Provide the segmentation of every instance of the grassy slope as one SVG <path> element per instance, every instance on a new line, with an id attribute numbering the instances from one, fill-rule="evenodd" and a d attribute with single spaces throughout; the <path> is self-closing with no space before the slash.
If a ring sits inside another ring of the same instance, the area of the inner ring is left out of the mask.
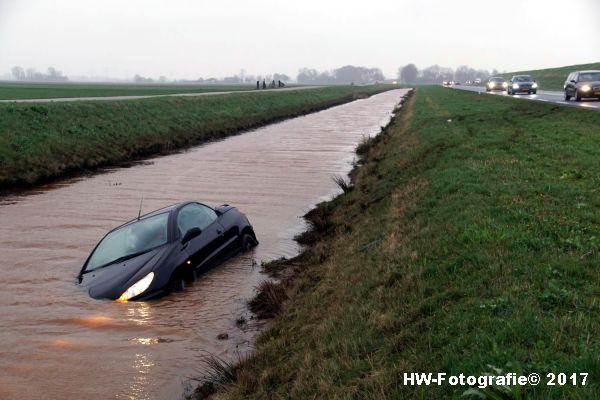
<path id="1" fill-rule="evenodd" d="M 587 387 L 526 387 L 521 397 L 544 399 L 600 399 L 600 213 L 600 133 L 600 113 L 430 87 L 422 87 L 374 145 L 364 165 L 354 175 L 355 189 L 319 207 L 311 218 L 324 236 L 304 255 L 309 261 L 288 291 L 290 296 L 282 314 L 258 340 L 255 355 L 235 370 L 237 382 L 218 395 L 218 399 L 258 398 L 287 399 L 327 398 L 338 399 L 458 398 L 467 388 L 447 385 L 417 388 L 401 384 L 402 372 L 439 371 L 480 375 L 490 364 L 506 371 L 590 373 Z"/>
<path id="2" fill-rule="evenodd" d="M 115 84 L 71 83 L 37 83 L 15 82 L 0 82 L 0 100 L 7 99 L 23 99 L 89 97 L 124 96 L 131 95 L 154 95 L 184 93 L 197 93 L 221 91 L 228 91 L 251 90 L 255 88 L 254 85 L 179 85 L 156 84 L 154 85 L 140 84 Z"/>
<path id="3" fill-rule="evenodd" d="M 127 101 L 114 101 L 25 104 L 0 104 L 0 188 L 6 188 L 14 185 L 35 183 L 42 179 L 59 176 L 69 171 L 111 164 L 129 160 L 134 157 L 168 151 L 184 146 L 222 137 L 280 119 L 299 115 L 392 88 L 387 85 L 363 87 L 344 86 L 294 91 L 240 93 L 202 97 L 177 97 Z"/>
<path id="4" fill-rule="evenodd" d="M 509 80 L 514 75 L 525 74 L 533 76 L 539 84 L 541 90 L 563 90 L 563 85 L 569 73 L 574 71 L 583 70 L 600 69 L 600 62 L 595 63 L 567 66 L 555 68 L 551 68 L 538 70 L 522 71 L 513 72 L 500 75 Z"/>

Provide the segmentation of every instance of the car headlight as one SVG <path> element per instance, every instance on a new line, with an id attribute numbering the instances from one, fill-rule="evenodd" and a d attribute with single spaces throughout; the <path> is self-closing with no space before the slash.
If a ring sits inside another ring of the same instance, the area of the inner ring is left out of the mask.
<path id="1" fill-rule="evenodd" d="M 505 82 L 503 82 L 502 85 L 503 88 L 507 88 L 508 86 L 509 85 Z"/>
<path id="2" fill-rule="evenodd" d="M 583 85 L 581 88 L 582 91 L 590 91 L 591 89 L 592 88 L 588 85 Z"/>
<path id="3" fill-rule="evenodd" d="M 534 89 L 538 87 L 538 84 L 534 82 L 532 85 L 532 89 L 533 87 Z"/>
<path id="4" fill-rule="evenodd" d="M 487 85 L 491 88 L 495 87 L 494 86 L 494 83 L 492 82 L 491 82 Z"/>
<path id="5" fill-rule="evenodd" d="M 515 89 L 519 89 L 519 85 L 517 83 L 513 83 L 512 88 Z"/>
<path id="6" fill-rule="evenodd" d="M 119 297 L 118 301 L 123 302 L 127 302 L 128 300 L 141 294 L 146 290 L 147 290 L 151 283 L 154 277 L 154 273 L 151 272 L 130 287 Z"/>

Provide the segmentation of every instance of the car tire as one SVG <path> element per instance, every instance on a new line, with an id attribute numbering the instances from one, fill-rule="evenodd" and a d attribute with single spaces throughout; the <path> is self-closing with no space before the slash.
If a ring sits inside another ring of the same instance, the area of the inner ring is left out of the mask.
<path id="1" fill-rule="evenodd" d="M 241 248 L 242 252 L 244 252 L 248 251 L 254 247 L 258 244 L 255 238 L 251 235 L 247 233 L 244 233 L 241 238 L 240 243 L 241 241 Z"/>
<path id="2" fill-rule="evenodd" d="M 185 290 L 187 283 L 183 277 L 176 277 L 172 280 L 171 287 L 172 291 L 180 292 Z"/>
<path id="3" fill-rule="evenodd" d="M 567 101 L 569 101 L 571 97 L 568 93 L 566 89 L 564 95 L 564 100 Z"/>
<path id="4" fill-rule="evenodd" d="M 187 282 L 183 273 L 180 268 L 179 270 L 175 271 L 171 277 L 169 281 L 168 288 L 168 292 L 180 292 L 185 290 L 187 285 Z"/>
<path id="5" fill-rule="evenodd" d="M 580 95 L 576 89 L 574 96 L 574 98 L 576 102 L 580 102 L 582 99 Z"/>
<path id="6" fill-rule="evenodd" d="M 530 94 L 532 94 L 536 95 L 537 93 L 537 91 L 531 91 Z"/>

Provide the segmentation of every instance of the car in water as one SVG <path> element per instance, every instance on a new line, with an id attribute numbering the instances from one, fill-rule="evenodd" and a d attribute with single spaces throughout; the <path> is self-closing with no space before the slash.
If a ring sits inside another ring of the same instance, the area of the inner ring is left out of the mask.
<path id="1" fill-rule="evenodd" d="M 580 101 L 584 98 L 596 98 L 600 100 L 600 70 L 589 70 L 587 71 L 576 71 L 569 74 L 564 85 L 564 98 L 566 102 L 572 98 L 576 101 Z"/>
<path id="2" fill-rule="evenodd" d="M 508 88 L 508 84 L 504 78 L 500 77 L 491 77 L 486 84 L 486 90 L 487 92 L 496 91 L 498 90 L 503 91 L 507 89 Z"/>
<path id="3" fill-rule="evenodd" d="M 95 247 L 80 270 L 78 278 L 79 284 L 87 289 L 90 297 L 97 299 L 107 299 L 123 301 L 149 299 L 176 290 L 184 289 L 186 283 L 193 280 L 197 273 L 210 268 L 241 251 L 248 250 L 258 244 L 254 230 L 247 217 L 235 207 L 224 205 L 213 208 L 199 202 L 185 202 L 166 207 L 138 217 L 108 232 Z"/>
<path id="4" fill-rule="evenodd" d="M 538 86 L 537 82 L 529 75 L 515 75 L 509 80 L 507 88 L 507 95 L 513 95 L 521 93 L 536 94 Z"/>

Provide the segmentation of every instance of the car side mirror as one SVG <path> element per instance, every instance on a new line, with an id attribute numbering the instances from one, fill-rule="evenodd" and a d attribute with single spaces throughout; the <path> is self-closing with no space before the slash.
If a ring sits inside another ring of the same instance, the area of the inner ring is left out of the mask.
<path id="1" fill-rule="evenodd" d="M 202 233 L 201 229 L 197 227 L 196 227 L 189 229 L 182 238 L 181 243 L 184 244 L 188 242 Z"/>
<path id="2" fill-rule="evenodd" d="M 573 79 L 569 82 L 574 83 L 575 83 L 577 82 Z"/>

